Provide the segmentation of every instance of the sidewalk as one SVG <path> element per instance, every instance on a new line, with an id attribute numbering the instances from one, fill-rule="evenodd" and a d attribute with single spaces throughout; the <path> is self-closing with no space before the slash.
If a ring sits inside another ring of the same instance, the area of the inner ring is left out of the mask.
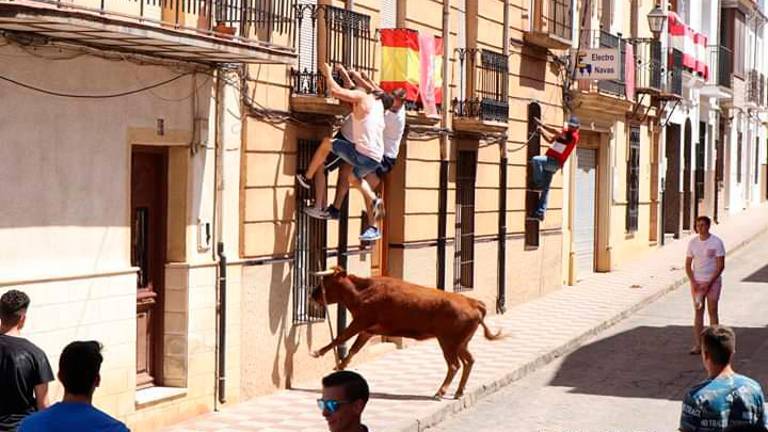
<path id="1" fill-rule="evenodd" d="M 362 419 L 373 432 L 421 431 L 441 421 L 447 416 L 471 406 L 478 400 L 578 347 L 589 338 L 685 283 L 686 277 L 683 266 L 688 238 L 681 238 L 651 252 L 644 257 L 609 273 L 596 273 L 572 287 L 566 287 L 542 298 L 511 308 L 504 316 L 492 316 L 487 321 L 491 329 L 502 328 L 509 337 L 500 341 L 489 342 L 480 336 L 474 338 L 469 347 L 476 360 L 464 397 L 459 400 L 433 400 L 431 396 L 444 378 L 446 366 L 437 343 L 429 341 L 387 354 L 372 362 L 352 365 L 352 369 L 364 375 L 371 386 L 372 395 Z M 319 397 L 320 385 L 319 381 L 297 385 L 296 389 L 282 391 L 193 419 L 170 428 L 165 432 L 242 431 L 282 432 L 286 431 L 319 432 L 328 430 L 314 400 Z M 722 238 L 729 254 L 750 241 L 768 228 L 768 208 L 762 207 L 733 216 L 725 223 L 713 226 L 713 232 Z M 458 382 L 456 378 L 448 394 L 452 395 Z"/>

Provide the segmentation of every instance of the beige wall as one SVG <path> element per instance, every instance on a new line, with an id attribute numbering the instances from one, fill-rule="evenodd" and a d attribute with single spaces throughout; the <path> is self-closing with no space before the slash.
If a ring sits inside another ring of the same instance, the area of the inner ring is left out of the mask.
<path id="1" fill-rule="evenodd" d="M 96 393 L 96 405 L 138 430 L 151 429 L 212 409 L 214 401 L 216 329 L 216 270 L 213 253 L 216 247 L 200 248 L 198 222 L 214 222 L 215 104 L 211 103 L 212 79 L 199 72 L 195 81 L 187 75 L 169 84 L 129 96 L 109 99 L 76 99 L 47 96 L 7 84 L 0 84 L 2 98 L 15 104 L 3 119 L 15 132 L 3 134 L 0 152 L 3 162 L 0 177 L 7 186 L 0 194 L 0 202 L 5 210 L 0 217 L 0 240 L 16 247 L 0 252 L 0 290 L 22 289 L 32 297 L 29 325 L 23 333 L 46 351 L 54 368 L 63 345 L 73 340 L 96 339 L 105 344 L 102 383 Z M 136 361 L 136 269 L 130 265 L 130 151 L 132 145 L 169 146 L 168 182 L 168 204 L 168 235 L 164 316 L 164 365 L 165 385 L 183 389 L 178 397 L 140 407 L 136 405 L 135 377 Z M 55 91 L 77 94 L 114 93 L 146 86 L 188 72 L 190 68 L 141 65 L 127 61 L 106 60 L 75 51 L 39 48 L 36 55 L 63 59 L 55 62 L 34 57 L 10 45 L 0 48 L 0 54 L 15 58 L 5 69 L 8 76 L 28 84 Z M 231 88 L 224 100 L 228 105 L 219 142 L 224 146 L 224 184 L 232 185 L 225 195 L 220 217 L 229 256 L 237 259 L 239 225 L 240 135 L 237 96 Z M 227 352 L 228 395 L 231 401 L 239 400 L 239 311 L 228 316 L 229 337 Z M 228 309 L 240 309 L 240 266 L 230 266 Z M 157 134 L 157 119 L 164 120 L 165 135 Z M 61 389 L 55 385 L 52 400 L 61 398 Z M 192 104 L 193 88 L 196 92 L 197 107 Z"/>

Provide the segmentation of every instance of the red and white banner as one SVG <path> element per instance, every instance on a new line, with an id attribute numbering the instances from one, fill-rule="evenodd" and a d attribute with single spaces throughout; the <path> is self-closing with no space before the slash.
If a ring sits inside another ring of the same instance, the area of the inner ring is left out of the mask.
<path id="1" fill-rule="evenodd" d="M 708 63 L 706 57 L 706 44 L 707 40 L 706 36 L 695 31 L 685 24 L 676 13 L 671 12 L 668 16 L 668 22 L 670 37 L 670 48 L 679 50 L 683 55 L 683 66 L 693 72 L 697 73 L 705 79 L 708 77 Z"/>

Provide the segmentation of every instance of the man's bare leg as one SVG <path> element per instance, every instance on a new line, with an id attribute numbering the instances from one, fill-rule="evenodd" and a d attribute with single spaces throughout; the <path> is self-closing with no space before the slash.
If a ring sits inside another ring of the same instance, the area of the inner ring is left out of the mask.
<path id="1" fill-rule="evenodd" d="M 317 149 L 313 155 L 312 159 L 307 169 L 304 174 L 307 179 L 313 179 L 318 170 L 323 167 L 325 161 L 327 156 L 331 151 L 331 137 L 327 137 L 322 140 L 320 145 Z"/>
<path id="2" fill-rule="evenodd" d="M 346 198 L 349 191 L 350 184 L 349 182 L 350 176 L 354 177 L 353 172 L 352 166 L 346 163 L 342 163 L 339 169 L 339 173 L 335 195 L 334 202 L 333 204 L 336 209 L 340 209 L 344 202 Z"/>
<path id="3" fill-rule="evenodd" d="M 375 221 L 373 217 L 373 202 L 376 198 L 372 191 L 371 192 L 375 198 L 371 199 L 364 190 L 364 184 L 370 191 L 370 185 L 363 179 L 358 179 L 352 172 L 348 177 L 348 181 L 350 185 L 361 191 L 364 199 L 367 214 L 369 215 L 369 221 L 372 220 L 375 222 L 370 225 L 376 227 Z"/>
<path id="4" fill-rule="evenodd" d="M 314 196 L 314 208 L 321 209 L 325 208 L 327 197 L 327 189 L 325 169 L 322 169 L 317 172 L 313 178 Z"/>

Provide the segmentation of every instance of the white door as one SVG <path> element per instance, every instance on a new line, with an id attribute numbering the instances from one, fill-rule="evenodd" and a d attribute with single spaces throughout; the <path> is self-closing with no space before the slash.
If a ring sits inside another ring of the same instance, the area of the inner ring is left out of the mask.
<path id="1" fill-rule="evenodd" d="M 597 150 L 577 148 L 577 167 L 575 177 L 575 190 L 573 231 L 574 239 L 576 276 L 577 281 L 594 270 L 596 196 L 596 180 Z"/>

